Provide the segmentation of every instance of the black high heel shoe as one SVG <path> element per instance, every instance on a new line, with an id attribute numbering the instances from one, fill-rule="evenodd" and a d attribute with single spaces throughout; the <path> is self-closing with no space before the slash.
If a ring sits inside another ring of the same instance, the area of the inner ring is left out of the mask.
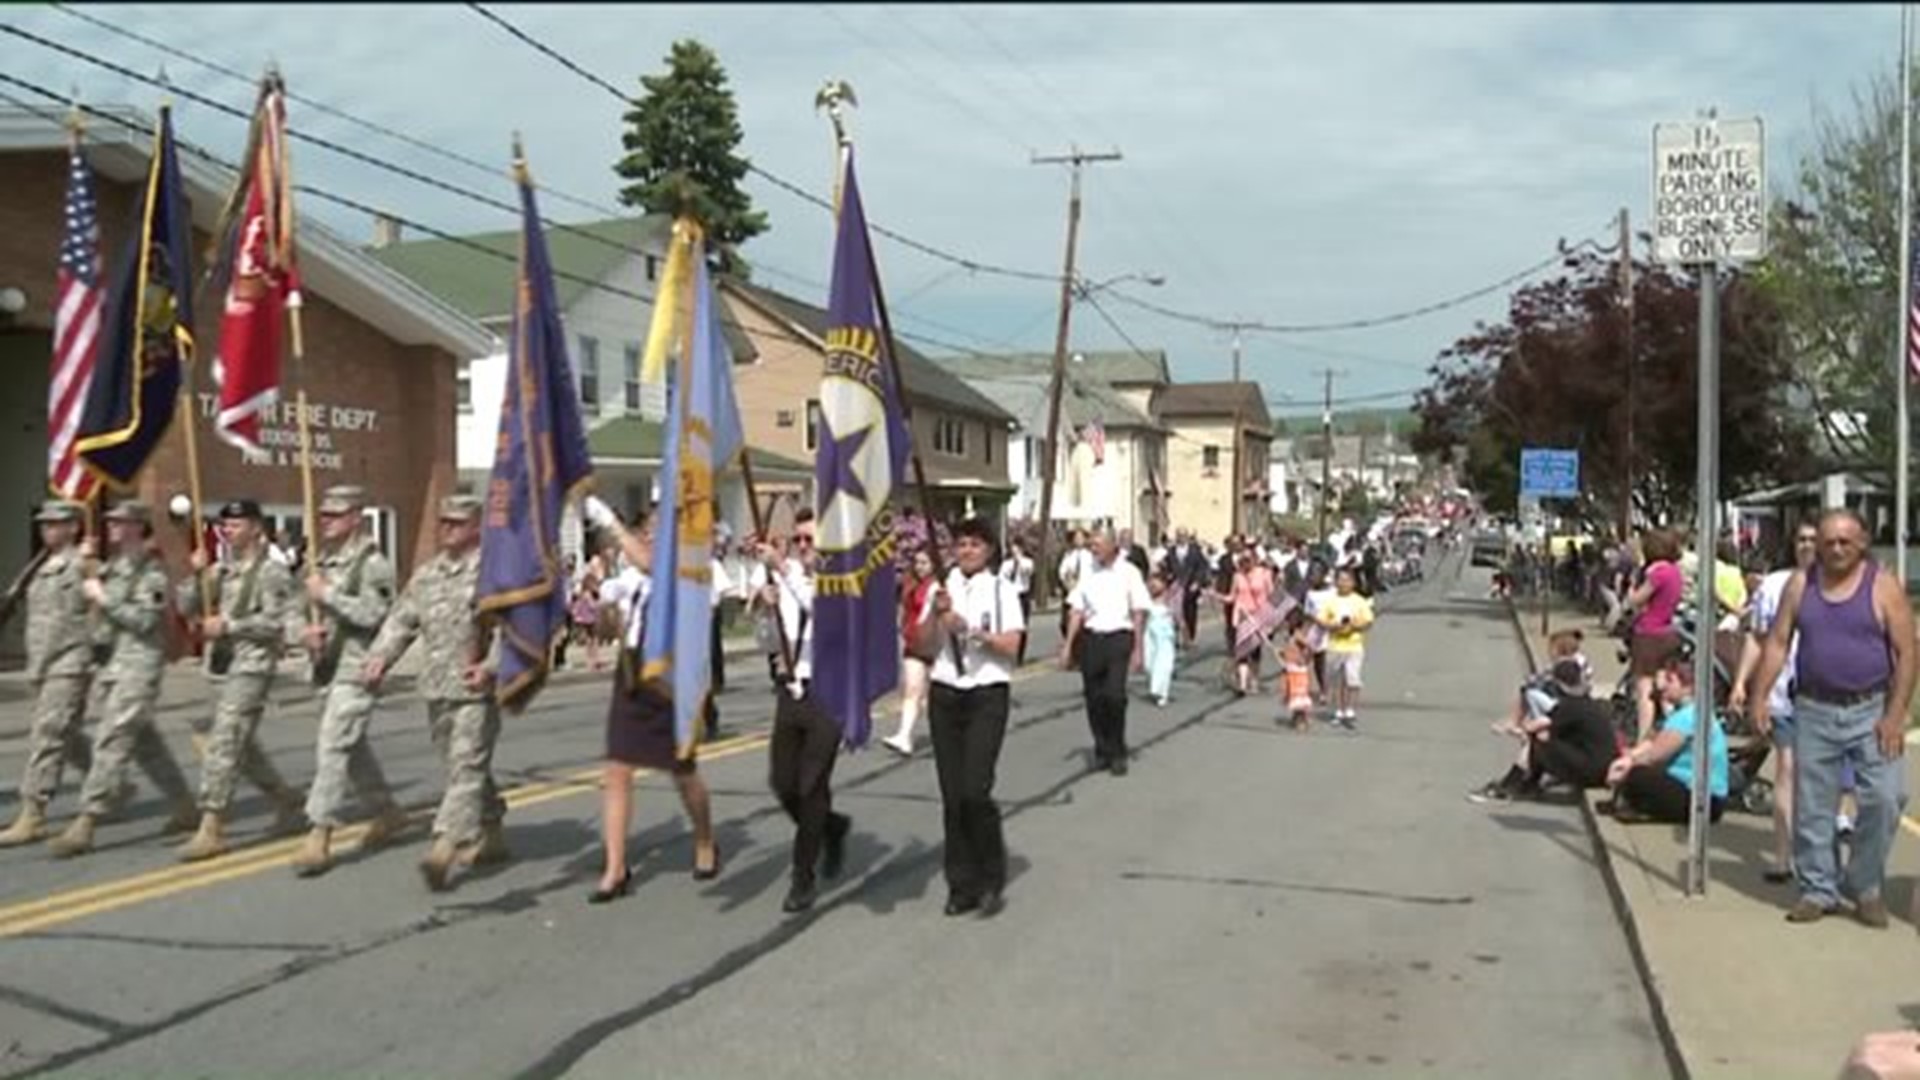
<path id="1" fill-rule="evenodd" d="M 631 883 L 631 869 L 627 868 L 623 872 L 622 876 L 615 885 L 610 888 L 597 888 L 590 893 L 587 899 L 587 903 L 596 905 L 608 903 L 615 899 L 624 897 L 629 894 Z"/>
<path id="2" fill-rule="evenodd" d="M 702 869 L 696 865 L 692 872 L 692 878 L 697 881 L 709 881 L 718 877 L 723 866 L 722 850 L 716 842 L 713 847 L 713 862 L 710 868 Z"/>

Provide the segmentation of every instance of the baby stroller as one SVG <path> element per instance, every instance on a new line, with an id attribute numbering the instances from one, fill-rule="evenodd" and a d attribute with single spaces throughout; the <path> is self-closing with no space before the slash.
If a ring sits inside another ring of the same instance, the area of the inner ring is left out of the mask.
<path id="1" fill-rule="evenodd" d="M 1772 814 L 1774 784 L 1762 774 L 1772 748 L 1771 738 L 1761 735 L 1746 716 L 1729 708 L 1728 700 L 1738 662 L 1740 643 L 1738 634 L 1715 634 L 1713 706 L 1728 741 L 1728 808 L 1763 816 Z M 1617 745 L 1623 750 L 1632 744 L 1638 726 L 1631 668 L 1627 668 L 1609 698 Z M 1679 657 L 1691 664 L 1698 641 L 1696 612 L 1688 606 L 1676 611 L 1674 625 L 1680 641 Z M 1624 620 L 1613 627 L 1613 636 L 1625 639 L 1628 633 Z M 1618 655 L 1622 661 L 1628 660 L 1628 651 L 1623 639 Z M 1663 724 L 1664 716 L 1656 716 L 1655 731 Z"/>

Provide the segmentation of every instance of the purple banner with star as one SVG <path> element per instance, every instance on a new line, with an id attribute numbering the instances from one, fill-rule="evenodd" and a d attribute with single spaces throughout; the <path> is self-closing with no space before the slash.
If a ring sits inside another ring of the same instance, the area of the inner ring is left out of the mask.
<path id="1" fill-rule="evenodd" d="M 901 650 L 897 618 L 894 523 L 908 452 L 908 436 L 899 392 L 876 315 L 877 282 L 850 147 L 846 152 L 830 293 L 826 354 L 820 398 L 816 543 L 818 557 L 812 629 L 812 692 L 817 702 L 839 723 L 845 746 L 862 747 L 870 737 L 872 703 L 898 685 Z"/>

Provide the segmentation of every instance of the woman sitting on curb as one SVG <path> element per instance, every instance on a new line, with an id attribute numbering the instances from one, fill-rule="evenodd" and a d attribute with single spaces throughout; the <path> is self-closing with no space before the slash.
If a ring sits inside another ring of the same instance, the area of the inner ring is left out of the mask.
<path id="1" fill-rule="evenodd" d="M 1608 768 L 1607 781 L 1616 791 L 1613 800 L 1601 808 L 1623 823 L 1653 821 L 1677 824 L 1688 823 L 1692 796 L 1694 732 L 1698 719 L 1694 701 L 1695 679 L 1690 657 L 1683 654 L 1670 660 L 1656 675 L 1656 691 L 1669 712 L 1658 733 L 1622 753 Z M 1711 821 L 1719 821 L 1728 793 L 1728 743 L 1717 716 L 1710 716 L 1708 771 Z"/>

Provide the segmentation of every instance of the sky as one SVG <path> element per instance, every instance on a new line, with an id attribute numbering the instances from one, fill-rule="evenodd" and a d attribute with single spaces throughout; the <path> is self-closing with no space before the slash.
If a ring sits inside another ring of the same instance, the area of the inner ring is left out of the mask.
<path id="1" fill-rule="evenodd" d="M 1370 320 L 1472 292 L 1552 257 L 1559 240 L 1612 242 L 1620 207 L 1642 228 L 1650 206 L 1652 124 L 1692 119 L 1703 106 L 1767 122 L 1769 186 L 1788 191 L 1819 106 L 1844 111 L 1859 81 L 1898 68 L 1897 5 L 1609 6 L 501 5 L 488 8 L 591 73 L 638 94 L 638 76 L 662 71 L 672 42 L 693 37 L 717 51 L 738 100 L 745 156 L 769 172 L 824 196 L 832 188 L 833 137 L 813 98 L 827 78 L 846 79 L 860 100 L 849 116 L 869 220 L 964 260 L 1026 271 L 1039 281 L 971 271 L 879 237 L 876 251 L 898 329 L 947 345 L 987 351 L 1052 350 L 1065 236 L 1068 172 L 1033 155 L 1118 148 L 1124 159 L 1086 168 L 1078 273 L 1103 287 L 1073 311 L 1073 349 L 1166 348 L 1176 380 L 1227 378 L 1233 335 L 1168 319 L 1127 303 L 1128 296 L 1225 322 L 1297 325 Z M 522 132 L 549 218 L 588 221 L 615 204 L 622 105 L 611 95 L 462 5 L 295 6 L 133 4 L 77 10 L 248 74 L 277 60 L 293 92 L 499 168 L 485 173 L 292 104 L 292 126 L 504 200 L 510 132 Z M 1243 368 L 1280 414 L 1318 411 L 1324 368 L 1336 370 L 1335 401 L 1370 406 L 1408 402 L 1440 350 L 1506 310 L 1504 290 L 1433 314 L 1356 331 L 1243 335 Z M 511 214 L 313 147 L 295 144 L 300 181 L 453 233 L 512 228 Z M 761 282 L 824 306 L 832 237 L 829 213 L 755 177 L 746 186 L 772 227 L 743 250 Z M 8 7 L 0 21 L 240 108 L 251 105 L 247 85 L 51 8 Z M 156 89 L 13 36 L 0 35 L 0 70 L 97 104 L 155 105 Z M 179 135 L 230 159 L 244 143 L 245 122 L 184 100 L 175 107 Z M 310 201 L 303 208 L 350 237 L 371 238 L 367 216 Z"/>

